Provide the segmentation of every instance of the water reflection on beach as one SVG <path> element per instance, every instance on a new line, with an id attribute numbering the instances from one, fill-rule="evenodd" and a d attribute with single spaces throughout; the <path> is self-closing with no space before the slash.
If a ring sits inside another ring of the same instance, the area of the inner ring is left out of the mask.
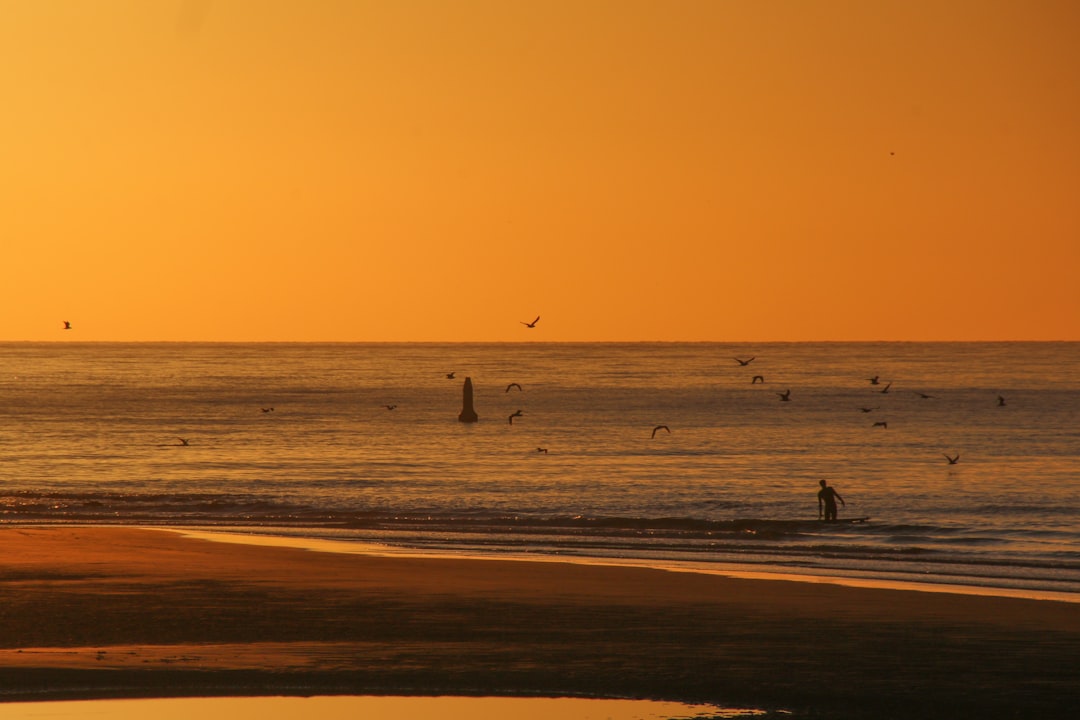
<path id="1" fill-rule="evenodd" d="M 358 716 L 369 720 L 399 720 L 403 718 L 436 717 L 448 720 L 500 720 L 510 717 L 520 720 L 547 720 L 554 717 L 570 720 L 691 720 L 697 718 L 734 718 L 764 715 L 764 711 L 656 701 L 566 698 L 464 697 L 335 696 L 326 697 L 195 698 L 107 700 L 18 703 L 0 705 L 5 720 L 84 718 L 104 718 L 110 720 L 142 720 L 150 716 L 158 720 L 188 720 L 194 716 L 204 720 L 290 720 L 301 717 L 317 717 L 321 720 L 355 720 Z"/>

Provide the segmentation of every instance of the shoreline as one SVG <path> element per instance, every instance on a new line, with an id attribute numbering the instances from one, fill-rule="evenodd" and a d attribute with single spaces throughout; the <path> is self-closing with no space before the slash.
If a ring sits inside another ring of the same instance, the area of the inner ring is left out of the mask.
<path id="1" fill-rule="evenodd" d="M 358 694 L 631 697 L 711 703 L 789 712 L 788 717 L 852 718 L 1067 717 L 1080 701 L 1075 669 L 1080 653 L 1080 604 L 1069 602 L 743 577 L 538 559 L 411 557 L 322 552 L 185 537 L 172 528 L 0 526 L 0 623 L 0 701 L 177 696 Z"/>
<path id="2" fill-rule="evenodd" d="M 930 580 L 903 580 L 874 577 L 870 573 L 845 575 L 835 570 L 812 572 L 794 566 L 778 564 L 766 569 L 750 564 L 729 563 L 708 563 L 689 561 L 506 552 L 488 553 L 451 550 L 411 548 L 362 540 L 345 540 L 256 532 L 244 529 L 217 529 L 143 526 L 142 529 L 177 533 L 182 536 L 214 542 L 231 543 L 268 547 L 284 547 L 320 552 L 388 557 L 403 557 L 458 560 L 530 562 L 552 562 L 591 566 L 629 567 L 671 572 L 683 572 L 732 578 L 832 584 L 848 587 L 885 589 L 1080 603 L 1080 593 L 1007 587 L 972 583 L 968 584 Z"/>

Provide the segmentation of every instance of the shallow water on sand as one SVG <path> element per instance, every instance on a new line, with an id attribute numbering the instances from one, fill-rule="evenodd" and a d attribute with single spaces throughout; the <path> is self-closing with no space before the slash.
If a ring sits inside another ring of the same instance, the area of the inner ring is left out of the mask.
<path id="1" fill-rule="evenodd" d="M 762 715 L 761 711 L 654 701 L 565 698 L 439 697 L 363 697 L 260 698 L 206 698 L 109 700 L 0 704 L 0 714 L 7 720 L 73 719 L 102 718 L 109 720 L 189 720 L 196 717 L 202 720 L 293 720 L 302 716 L 322 720 L 400 720 L 404 718 L 438 718 L 446 720 L 549 720 L 556 717 L 565 720 L 689 720 L 696 718 L 735 718 Z"/>

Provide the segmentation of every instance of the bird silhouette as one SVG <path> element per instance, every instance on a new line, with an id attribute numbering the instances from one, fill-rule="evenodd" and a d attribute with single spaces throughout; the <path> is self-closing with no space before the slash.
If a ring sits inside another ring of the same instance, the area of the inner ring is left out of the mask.
<path id="1" fill-rule="evenodd" d="M 860 407 L 859 409 L 864 413 L 868 413 L 873 411 L 877 409 L 876 407 Z"/>
<path id="2" fill-rule="evenodd" d="M 1006 403 L 1004 396 L 998 395 L 998 402 L 997 406 L 999 407 L 1003 407 L 1007 404 Z"/>
<path id="3" fill-rule="evenodd" d="M 752 379 L 752 384 L 763 383 L 765 382 L 764 377 L 761 375 L 755 375 Z"/>
<path id="4" fill-rule="evenodd" d="M 662 429 L 670 434 L 670 429 L 665 425 L 656 425 L 652 431 L 651 438 L 655 438 L 655 436 L 658 430 Z"/>
<path id="5" fill-rule="evenodd" d="M 393 410 L 398 406 L 395 404 L 387 404 L 382 407 L 384 407 L 388 410 Z"/>
<path id="6" fill-rule="evenodd" d="M 890 388 L 892 383 L 890 381 L 880 392 L 883 394 L 888 394 Z"/>
<path id="7" fill-rule="evenodd" d="M 748 365 L 757 358 L 755 356 L 745 360 L 737 357 L 733 358 L 740 364 L 739 365 L 744 367 Z"/>
<path id="8" fill-rule="evenodd" d="M 274 411 L 274 407 L 263 407 L 265 408 L 261 408 L 261 412 L 264 413 L 269 413 Z"/>
<path id="9" fill-rule="evenodd" d="M 916 391 L 912 391 L 922 399 L 932 399 L 935 397 L 933 396 L 922 392 Z"/>
<path id="10" fill-rule="evenodd" d="M 874 423 L 873 423 L 872 427 L 881 427 L 885 429 L 889 428 L 887 422 L 883 421 L 879 421 Z"/>
<path id="11" fill-rule="evenodd" d="M 65 330 L 71 330 L 72 328 L 71 322 L 67 321 L 63 321 Z"/>
<path id="12" fill-rule="evenodd" d="M 947 460 L 949 465 L 955 465 L 958 461 L 960 457 L 958 453 L 955 457 L 951 457 L 948 455 L 943 453 L 943 455 Z"/>
<path id="13" fill-rule="evenodd" d="M 546 448 L 541 447 L 537 447 L 537 452 L 539 453 L 548 454 L 548 449 Z"/>
<path id="14" fill-rule="evenodd" d="M 879 375 L 875 375 L 870 378 L 869 379 L 870 384 L 874 385 L 878 385 L 879 383 Z"/>
<path id="15" fill-rule="evenodd" d="M 505 392 L 509 392 L 511 388 L 517 387 L 516 388 L 520 391 L 522 390 L 521 385 L 515 382 L 511 382 L 513 383 L 508 384 L 506 388 Z"/>
<path id="16" fill-rule="evenodd" d="M 446 378 L 449 379 L 454 379 L 455 377 L 455 372 L 448 372 L 450 373 L 446 373 Z"/>
<path id="17" fill-rule="evenodd" d="M 776 393 L 779 397 L 781 401 L 790 401 L 790 397 L 791 391 L 789 389 L 782 393 Z"/>
<path id="18" fill-rule="evenodd" d="M 189 446 L 189 440 L 184 438 L 178 438 L 180 442 L 180 446 Z"/>
<path id="19" fill-rule="evenodd" d="M 536 325 L 540 318 L 539 314 L 531 323 L 529 322 L 519 321 L 528 328 L 535 328 Z"/>
<path id="20" fill-rule="evenodd" d="M 518 409 L 517 411 L 508 416 L 508 422 L 511 426 L 515 417 L 520 417 L 524 415 L 521 409 Z"/>

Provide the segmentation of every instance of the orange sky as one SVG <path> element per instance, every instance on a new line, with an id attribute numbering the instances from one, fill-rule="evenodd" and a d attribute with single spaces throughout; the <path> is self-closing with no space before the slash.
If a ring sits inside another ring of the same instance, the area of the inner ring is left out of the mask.
<path id="1" fill-rule="evenodd" d="M 0 340 L 337 340 L 341 341 L 666 340 L 1080 340 L 1080 43 L 1080 4 L 1068 0 L 850 1 L 380 0 L 0 0 Z M 543 316 L 533 331 L 518 323 Z"/>

